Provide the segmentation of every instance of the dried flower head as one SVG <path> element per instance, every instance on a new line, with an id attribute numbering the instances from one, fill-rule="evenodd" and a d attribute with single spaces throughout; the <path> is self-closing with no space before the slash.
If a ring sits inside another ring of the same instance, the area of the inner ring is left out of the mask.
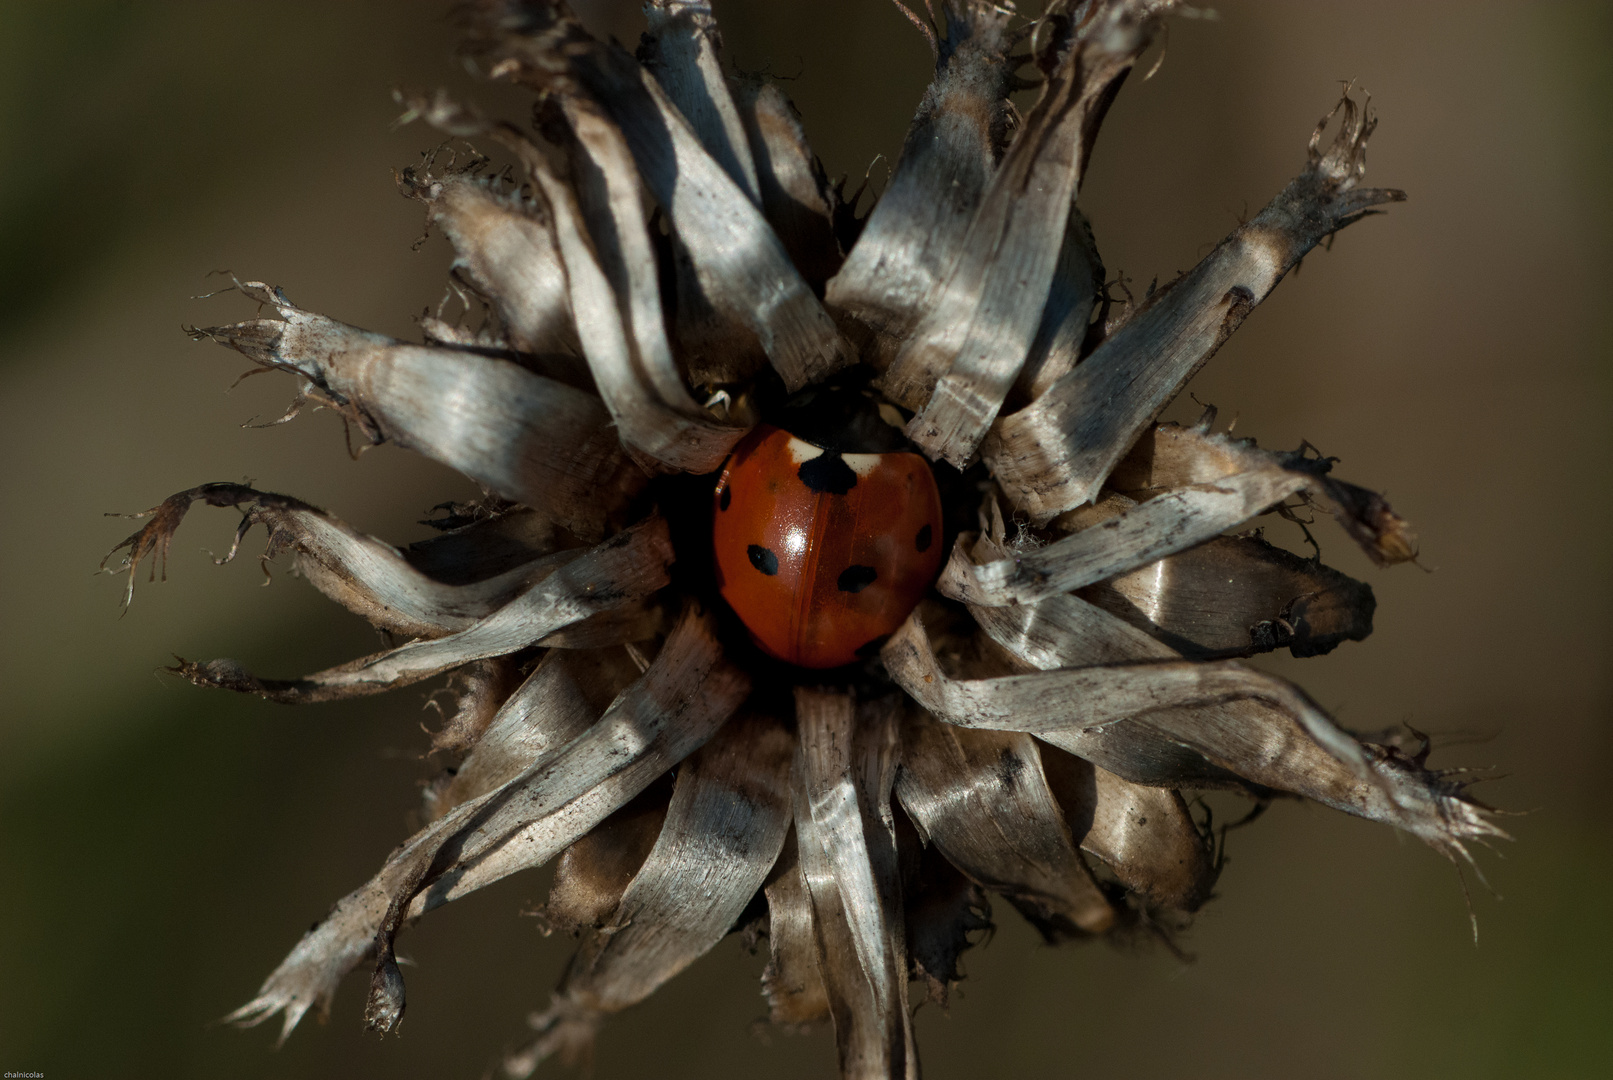
<path id="1" fill-rule="evenodd" d="M 400 96 L 407 113 L 466 143 L 400 173 L 399 185 L 455 247 L 453 287 L 486 315 L 477 325 L 426 317 L 420 345 L 370 333 L 297 307 L 275 286 L 238 282 L 263 317 L 193 331 L 298 379 L 298 401 L 336 410 L 365 445 L 391 441 L 459 469 L 487 492 L 477 504 L 447 506 L 439 537 L 398 550 L 297 499 L 221 482 L 171 496 L 123 546 L 131 584 L 197 501 L 244 512 L 236 542 L 257 524 L 320 590 L 394 638 L 396 647 L 298 679 L 263 679 L 230 660 L 179 664 L 190 681 L 299 704 L 370 695 L 447 674 L 458 704 L 432 745 L 454 762 L 426 792 L 429 822 L 300 941 L 233 1020 L 250 1026 L 282 1013 L 283 1037 L 355 967 L 371 970 L 368 1024 L 390 1031 L 405 1009 L 394 940 L 410 921 L 487 883 L 559 859 L 544 925 L 580 936 L 579 949 L 527 1046 L 505 1060 L 509 1075 L 586 1051 L 606 1016 L 643 999 L 735 930 L 768 939 L 763 991 L 778 1024 L 833 1023 L 845 1076 L 916 1076 L 909 985 L 943 1001 L 996 892 L 1052 940 L 1173 931 L 1207 899 L 1221 867 L 1217 839 L 1181 792 L 1225 788 L 1257 802 L 1294 795 L 1406 830 L 1454 860 L 1498 832 L 1455 776 L 1426 768 L 1427 748 L 1347 734 L 1298 688 L 1236 659 L 1284 647 L 1304 657 L 1368 635 L 1375 603 L 1369 586 L 1237 529 L 1308 506 L 1330 514 L 1379 566 L 1415 558 L 1412 529 L 1375 493 L 1339 480 L 1312 448 L 1277 453 L 1213 431 L 1213 409 L 1194 427 L 1157 424 L 1165 406 L 1307 251 L 1403 193 L 1361 185 L 1373 119 L 1347 94 L 1315 129 L 1301 173 L 1190 271 L 1137 302 L 1114 300 L 1075 196 L 1107 106 L 1173 6 L 1171 0 L 1056 0 L 1034 21 L 984 0 L 946 0 L 915 21 L 937 65 L 890 182 L 868 213 L 825 175 L 786 96 L 770 81 L 724 75 L 712 10 L 699 0 L 653 0 L 638 57 L 592 37 L 558 0 L 477 0 L 462 7 L 466 53 L 488 74 L 536 92 L 532 125 L 494 121 L 445 96 Z M 718 595 L 711 564 L 713 475 L 747 432 L 814 387 L 861 393 L 936 465 L 949 555 L 932 592 L 863 663 L 825 672 L 765 657 Z M 1008 95 L 1039 83 L 1040 99 L 1021 117 Z M 469 146 L 502 149 L 515 164 L 501 171 Z"/>

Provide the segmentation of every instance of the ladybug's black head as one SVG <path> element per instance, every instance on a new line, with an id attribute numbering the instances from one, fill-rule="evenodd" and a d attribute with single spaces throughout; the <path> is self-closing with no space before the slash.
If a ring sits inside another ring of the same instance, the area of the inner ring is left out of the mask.
<path id="1" fill-rule="evenodd" d="M 895 407 L 883 401 L 874 391 L 862 386 L 831 383 L 805 389 L 784 401 L 769 420 L 798 438 L 836 453 L 872 454 L 906 451 L 912 449 L 903 433 L 905 418 Z"/>

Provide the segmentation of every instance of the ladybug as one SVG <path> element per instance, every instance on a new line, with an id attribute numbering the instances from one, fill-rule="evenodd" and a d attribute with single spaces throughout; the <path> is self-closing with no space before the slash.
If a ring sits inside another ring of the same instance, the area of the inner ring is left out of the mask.
<path id="1" fill-rule="evenodd" d="M 941 499 L 927 459 L 904 449 L 906 443 L 891 425 L 891 405 L 872 411 L 864 395 L 811 390 L 786 407 L 785 428 L 761 423 L 741 441 L 725 464 L 715 489 L 713 539 L 718 589 L 763 651 L 778 659 L 807 668 L 837 668 L 870 655 L 902 624 L 938 574 L 942 555 Z"/>

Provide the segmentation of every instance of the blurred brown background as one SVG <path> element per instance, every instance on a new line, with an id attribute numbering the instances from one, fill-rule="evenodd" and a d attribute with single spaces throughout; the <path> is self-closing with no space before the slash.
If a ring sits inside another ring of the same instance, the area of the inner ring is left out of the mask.
<path id="1" fill-rule="evenodd" d="M 1382 490 L 1420 528 L 1428 573 L 1375 570 L 1326 522 L 1318 531 L 1328 561 L 1373 583 L 1380 601 L 1376 635 L 1319 660 L 1269 662 L 1360 730 L 1406 721 L 1459 744 L 1433 760 L 1501 767 L 1479 796 L 1528 815 L 1507 821 L 1518 842 L 1479 859 L 1503 902 L 1469 880 L 1482 938 L 1474 947 L 1458 877 L 1441 858 L 1385 829 L 1306 805 L 1279 805 L 1233 838 L 1219 893 L 1188 936 L 1192 965 L 1156 949 L 1044 948 L 1006 905 L 948 1012 L 926 1006 L 917 1018 L 928 1077 L 1576 1077 L 1607 1074 L 1613 1057 L 1613 817 L 1603 790 L 1613 759 L 1608 663 L 1610 227 L 1613 10 L 1606 4 L 1217 1 L 1219 21 L 1176 19 L 1158 75 L 1128 84 L 1108 120 L 1082 199 L 1109 267 L 1141 286 L 1187 267 L 1298 170 L 1311 126 L 1353 77 L 1382 111 L 1368 181 L 1407 188 L 1412 201 L 1347 231 L 1281 286 L 1191 387 L 1268 446 L 1309 441 L 1343 459 L 1338 475 Z M 236 656 L 264 673 L 301 673 L 372 649 L 370 631 L 286 573 L 262 591 L 251 541 L 236 564 L 215 569 L 235 519 L 201 508 L 178 536 L 167 585 L 143 586 L 120 619 L 120 582 L 88 573 L 132 525 L 100 515 L 142 509 L 201 481 L 242 479 L 309 499 L 396 543 L 419 537 L 421 511 L 468 488 L 441 468 L 385 446 L 351 462 L 328 413 L 264 431 L 238 425 L 277 416 L 293 391 L 286 378 L 252 379 L 226 395 L 241 358 L 183 337 L 179 324 L 247 317 L 239 297 L 192 300 L 221 268 L 280 284 L 303 306 L 402 337 L 440 296 L 448 254 L 440 239 L 412 252 L 422 213 L 395 194 L 389 173 L 435 141 L 424 129 L 389 130 L 391 85 L 468 87 L 439 0 L 277 4 L 12 0 L 0 6 L 0 306 L 0 424 L 4 664 L 0 749 L 0 1068 L 74 1076 L 477 1077 L 547 996 L 570 949 L 516 914 L 544 893 L 541 875 L 512 879 L 436 914 L 408 936 L 410 1009 L 400 1037 L 380 1041 L 361 1030 L 362 977 L 345 984 L 329 1026 L 308 1023 L 277 1053 L 270 1029 L 239 1033 L 213 1021 L 246 999 L 306 926 L 370 873 L 407 830 L 423 776 L 422 692 L 299 711 L 195 689 L 151 673 L 171 656 Z M 830 171 L 861 176 L 877 153 L 894 156 L 929 69 L 925 45 L 882 0 L 727 0 L 717 5 L 734 61 L 784 78 Z M 605 1031 L 594 1076 L 831 1077 L 832 1039 L 766 1031 L 755 958 L 732 941 Z M 634 6 L 594 4 L 589 19 L 633 41 Z"/>

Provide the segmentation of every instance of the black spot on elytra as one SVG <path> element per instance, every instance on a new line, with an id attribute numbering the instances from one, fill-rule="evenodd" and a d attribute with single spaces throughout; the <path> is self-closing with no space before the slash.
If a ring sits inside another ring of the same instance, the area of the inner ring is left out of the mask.
<path id="1" fill-rule="evenodd" d="M 924 552 L 930 547 L 933 537 L 932 528 L 930 524 L 926 523 L 918 532 L 915 539 L 915 547 L 918 552 Z"/>
<path id="2" fill-rule="evenodd" d="M 764 575 L 773 576 L 778 573 L 778 560 L 776 554 L 763 546 L 753 544 L 748 546 L 747 553 L 751 564 Z"/>
<path id="3" fill-rule="evenodd" d="M 844 461 L 840 454 L 831 451 L 826 452 L 801 464 L 798 469 L 798 476 L 809 489 L 817 493 L 844 495 L 858 483 L 856 473 Z"/>
<path id="4" fill-rule="evenodd" d="M 877 571 L 871 566 L 853 564 L 840 574 L 837 581 L 838 589 L 843 592 L 856 593 L 861 591 L 877 579 Z"/>
<path id="5" fill-rule="evenodd" d="M 729 508 L 732 498 L 732 492 L 730 487 L 724 487 L 719 498 L 719 510 L 725 511 Z"/>

